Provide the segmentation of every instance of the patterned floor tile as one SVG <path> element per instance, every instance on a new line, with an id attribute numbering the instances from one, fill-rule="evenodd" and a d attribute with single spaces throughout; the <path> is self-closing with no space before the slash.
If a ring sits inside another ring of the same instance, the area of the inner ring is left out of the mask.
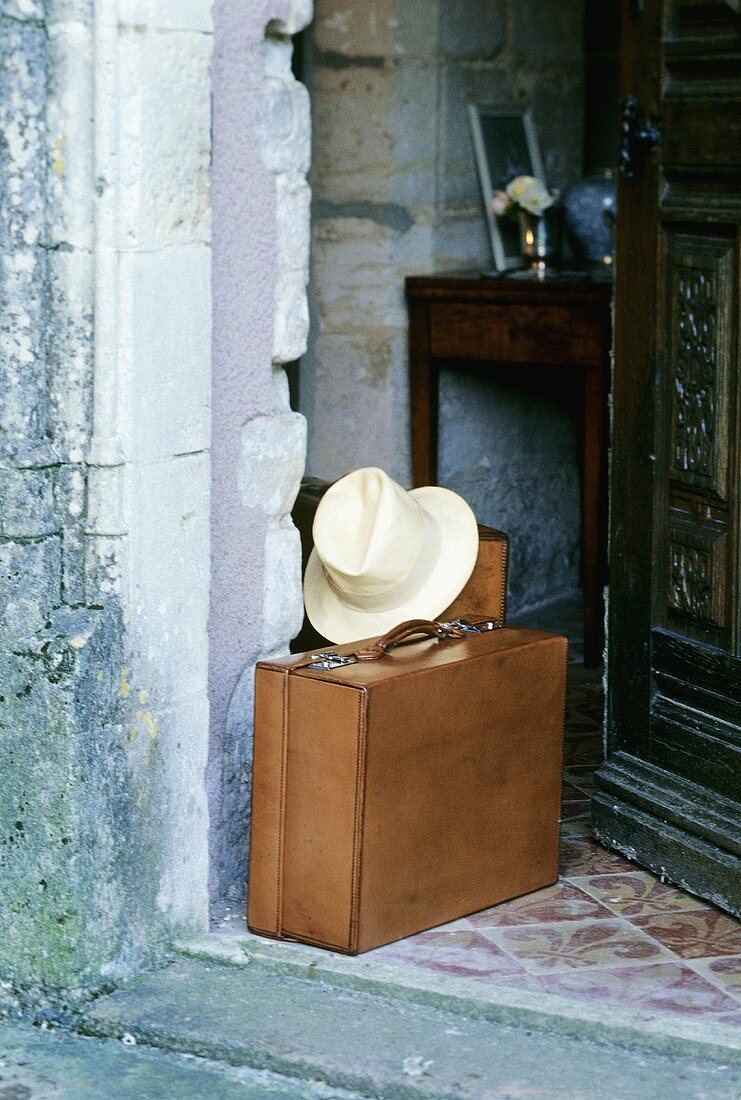
<path id="1" fill-rule="evenodd" d="M 589 799 L 582 799 L 580 800 L 563 802 L 561 808 L 561 821 L 584 817 L 589 817 L 591 812 L 591 804 Z"/>
<path id="2" fill-rule="evenodd" d="M 567 838 L 585 838 L 591 836 L 591 817 L 583 817 L 562 821 L 560 827 L 560 834 L 562 839 Z"/>
<path id="3" fill-rule="evenodd" d="M 564 772 L 564 779 L 566 783 L 582 792 L 590 797 L 596 792 L 597 788 L 594 779 L 594 769 L 591 765 L 586 767 L 566 768 Z"/>
<path id="4" fill-rule="evenodd" d="M 565 837 L 561 842 L 559 868 L 561 876 L 568 878 L 628 872 L 637 868 L 617 853 L 603 847 L 589 837 Z"/>
<path id="5" fill-rule="evenodd" d="M 627 918 L 670 912 L 695 910 L 699 907 L 697 899 L 674 887 L 662 884 L 654 875 L 636 868 L 633 872 L 580 879 L 578 885 L 603 903 Z"/>
<path id="6" fill-rule="evenodd" d="M 467 919 L 472 927 L 481 928 L 516 925 L 527 925 L 558 921 L 576 921 L 586 919 L 615 919 L 611 912 L 577 887 L 567 883 L 560 882 L 552 886 L 499 905 L 493 908 L 471 916 Z"/>
<path id="7" fill-rule="evenodd" d="M 511 927 L 486 930 L 486 935 L 531 972 L 554 972 L 589 967 L 611 967 L 659 960 L 669 957 L 667 952 L 627 922 L 618 920 L 586 921 L 574 923 L 545 924 L 538 926 Z"/>
<path id="8" fill-rule="evenodd" d="M 729 1027 L 741 1029 L 741 1011 L 739 1011 L 734 1013 L 724 1014 L 717 1017 L 717 1022 L 722 1023 Z"/>
<path id="9" fill-rule="evenodd" d="M 571 713 L 567 713 L 564 734 L 566 742 L 573 741 L 586 736 L 598 738 L 601 736 L 601 729 L 598 723 L 592 718 L 587 715 L 572 711 Z"/>
<path id="10" fill-rule="evenodd" d="M 733 1010 L 733 1000 L 688 967 L 670 961 L 645 965 L 611 969 L 598 969 L 539 977 L 539 982 L 548 992 L 571 998 L 611 1003 L 693 1016 L 715 1015 Z"/>
<path id="11" fill-rule="evenodd" d="M 601 737 L 593 733 L 584 733 L 577 736 L 568 738 L 564 744 L 564 762 L 568 767 L 580 765 L 598 765 L 603 761 L 604 753 Z"/>
<path id="12" fill-rule="evenodd" d="M 476 931 L 458 931 L 452 932 L 435 930 L 423 933 L 369 952 L 365 957 L 370 961 L 411 965 L 435 972 L 480 979 L 493 980 L 500 978 L 526 978 L 524 969 L 489 940 Z"/>
<path id="13" fill-rule="evenodd" d="M 669 913 L 632 918 L 635 924 L 681 957 L 687 959 L 694 958 L 741 954 L 741 924 L 733 918 L 709 907 L 688 912 Z"/>
<path id="14" fill-rule="evenodd" d="M 566 706 L 566 724 L 569 729 L 589 728 L 601 731 L 603 722 L 604 709 L 603 704 L 603 690 L 601 680 L 594 676 L 582 679 L 580 683 L 572 674 L 570 680 Z"/>
<path id="15" fill-rule="evenodd" d="M 571 801 L 580 799 L 584 797 L 584 792 L 579 790 L 579 789 L 568 782 L 564 781 L 562 785 L 561 796 L 561 801 Z"/>
<path id="16" fill-rule="evenodd" d="M 704 975 L 726 992 L 741 1002 L 741 955 L 692 962 L 693 969 Z"/>

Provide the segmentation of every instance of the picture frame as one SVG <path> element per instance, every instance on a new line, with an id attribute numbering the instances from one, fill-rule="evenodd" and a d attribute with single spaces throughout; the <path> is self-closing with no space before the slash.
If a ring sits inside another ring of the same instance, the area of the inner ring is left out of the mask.
<path id="1" fill-rule="evenodd" d="M 490 238 L 495 268 L 500 272 L 522 266 L 519 244 L 519 234 L 516 222 L 508 218 L 498 218 L 491 209 L 491 197 L 495 191 L 503 189 L 517 175 L 531 175 L 546 184 L 535 125 L 530 109 L 507 109 L 484 105 L 468 104 L 468 113 L 477 168 L 485 215 Z"/>

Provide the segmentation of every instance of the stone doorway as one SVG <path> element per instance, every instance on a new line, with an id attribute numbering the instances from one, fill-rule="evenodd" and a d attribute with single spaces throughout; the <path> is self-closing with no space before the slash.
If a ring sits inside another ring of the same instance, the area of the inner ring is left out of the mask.
<path id="1" fill-rule="evenodd" d="M 360 465 L 380 465 L 404 484 L 410 484 L 405 275 L 484 270 L 492 266 L 466 111 L 468 103 L 533 109 L 549 186 L 563 189 L 583 174 L 585 124 L 585 0 L 540 4 L 522 0 L 464 0 L 453 5 L 435 0 L 382 0 L 354 5 L 318 0 L 312 25 L 303 35 L 303 72 L 313 103 L 311 323 L 308 351 L 301 361 L 299 407 L 309 420 L 307 473 L 329 481 Z M 580 529 L 578 395 L 544 375 L 534 380 L 516 367 L 486 378 L 459 368 L 441 373 L 439 482 L 466 496 L 482 522 L 507 531 L 512 539 L 511 608 L 515 613 L 578 591 Z M 600 141 L 614 119 L 606 117 L 593 126 Z"/>

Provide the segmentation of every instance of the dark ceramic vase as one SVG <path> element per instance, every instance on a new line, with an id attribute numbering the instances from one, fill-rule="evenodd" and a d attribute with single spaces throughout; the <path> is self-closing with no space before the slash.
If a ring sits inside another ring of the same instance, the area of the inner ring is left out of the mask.
<path id="1" fill-rule="evenodd" d="M 616 217 L 616 182 L 613 174 L 607 171 L 602 174 L 588 177 L 572 185 L 565 191 L 562 201 L 565 209 L 566 224 L 577 256 L 590 264 L 611 265 L 614 253 L 614 228 Z"/>

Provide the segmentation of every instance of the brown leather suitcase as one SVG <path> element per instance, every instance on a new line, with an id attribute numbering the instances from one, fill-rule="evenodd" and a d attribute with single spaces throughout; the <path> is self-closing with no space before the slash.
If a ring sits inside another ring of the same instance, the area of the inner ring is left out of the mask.
<path id="1" fill-rule="evenodd" d="M 455 618 L 492 616 L 500 626 L 505 624 L 508 577 L 508 561 L 509 539 L 504 532 L 479 524 L 479 551 L 474 571 L 462 593 L 439 618 L 445 621 Z M 313 546 L 312 529 L 314 517 L 319 503 L 330 484 L 315 478 L 304 478 L 292 512 L 292 518 L 300 533 L 302 549 L 302 570 L 305 568 Z M 300 653 L 331 644 L 317 632 L 305 615 L 302 629 L 290 646 L 291 652 Z"/>
<path id="2" fill-rule="evenodd" d="M 362 952 L 550 884 L 556 881 L 567 643 L 563 637 L 525 629 L 477 629 L 465 633 L 447 624 L 404 624 L 377 642 L 337 646 L 329 656 L 296 655 L 257 665 L 248 925 L 257 934 L 309 943 L 351 954 Z"/>

